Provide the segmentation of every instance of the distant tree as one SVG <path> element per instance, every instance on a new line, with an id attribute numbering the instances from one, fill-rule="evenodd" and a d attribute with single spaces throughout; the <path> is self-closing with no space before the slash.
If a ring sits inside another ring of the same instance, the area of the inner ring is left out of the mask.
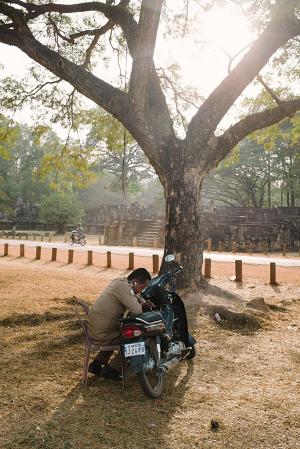
<path id="1" fill-rule="evenodd" d="M 84 118 L 83 122 L 90 128 L 87 135 L 85 147 L 89 150 L 91 155 L 92 167 L 96 169 L 112 175 L 111 190 L 123 191 L 125 197 L 131 192 L 137 192 L 143 182 L 149 180 L 153 177 L 154 171 L 151 166 L 141 148 L 122 124 L 108 114 L 98 109 L 83 112 Z"/>
<path id="2" fill-rule="evenodd" d="M 75 223 L 80 222 L 83 216 L 83 211 L 82 206 L 76 195 L 68 193 L 53 192 L 43 198 L 40 205 L 39 218 L 43 221 L 50 224 L 54 224 L 58 227 L 58 232 L 63 233 L 66 224 L 71 223 Z"/>

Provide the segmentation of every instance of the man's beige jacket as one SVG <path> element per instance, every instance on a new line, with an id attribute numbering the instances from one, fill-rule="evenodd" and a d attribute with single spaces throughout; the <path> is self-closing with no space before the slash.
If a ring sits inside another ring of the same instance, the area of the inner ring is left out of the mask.
<path id="1" fill-rule="evenodd" d="M 131 286 L 126 278 L 118 278 L 111 282 L 90 309 L 88 316 L 88 329 L 89 335 L 95 339 L 98 343 L 103 344 L 109 343 L 110 341 L 119 336 L 119 330 L 120 324 L 119 320 L 123 317 L 125 311 L 129 310 L 132 316 L 138 315 L 142 313 L 142 307 L 132 290 Z"/>

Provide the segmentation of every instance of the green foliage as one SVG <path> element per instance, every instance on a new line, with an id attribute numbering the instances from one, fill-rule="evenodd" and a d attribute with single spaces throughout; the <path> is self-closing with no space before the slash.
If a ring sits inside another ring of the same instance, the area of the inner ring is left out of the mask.
<path id="1" fill-rule="evenodd" d="M 79 222 L 82 218 L 83 214 L 83 210 L 80 202 L 78 198 L 75 194 L 70 194 L 58 192 L 53 192 L 43 197 L 41 201 L 39 214 L 39 218 L 45 222 L 51 224 L 57 225 L 60 229 L 64 227 L 67 223 L 74 223 Z"/>
<path id="2" fill-rule="evenodd" d="M 205 195 L 222 204 L 258 207 L 287 206 L 300 205 L 300 117 L 298 114 L 294 119 L 286 120 L 281 123 L 253 133 L 251 137 L 242 142 L 211 174 L 205 182 Z"/>

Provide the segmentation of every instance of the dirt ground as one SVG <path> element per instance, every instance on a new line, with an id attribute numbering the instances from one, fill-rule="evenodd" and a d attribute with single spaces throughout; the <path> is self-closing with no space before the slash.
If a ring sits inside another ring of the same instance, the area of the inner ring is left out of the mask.
<path id="1" fill-rule="evenodd" d="M 73 295 L 84 298 L 87 302 L 92 303 L 110 279 L 127 273 L 126 269 L 107 269 L 95 266 L 68 265 L 62 262 L 52 263 L 12 257 L 0 258 L 0 326 L 1 340 L 0 447 L 7 449 L 101 449 L 129 447 L 133 449 L 193 449 L 297 449 L 300 439 L 299 381 L 300 349 L 299 345 L 300 291 L 299 269 L 284 269 L 276 287 L 269 286 L 267 278 L 261 277 L 262 267 L 252 266 L 245 283 L 237 284 L 229 280 L 232 273 L 227 264 L 219 264 L 208 291 L 185 297 L 190 326 L 197 340 L 197 355 L 193 361 L 183 362 L 168 373 L 167 388 L 161 399 L 154 401 L 144 396 L 135 377 L 130 378 L 128 391 L 123 394 L 121 383 L 89 377 L 89 389 L 83 389 L 80 384 L 83 353 L 83 338 L 72 308 L 71 299 Z M 202 306 L 206 302 L 234 304 L 241 300 L 245 311 L 250 309 L 245 305 L 255 297 L 263 297 L 269 307 L 266 313 L 253 310 L 260 323 L 260 328 L 246 327 L 224 319 L 219 322 L 211 315 L 204 313 Z"/>

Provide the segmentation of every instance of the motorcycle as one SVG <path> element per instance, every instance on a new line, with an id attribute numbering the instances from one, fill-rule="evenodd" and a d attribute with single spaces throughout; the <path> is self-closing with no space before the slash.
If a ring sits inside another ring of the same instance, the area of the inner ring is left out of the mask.
<path id="1" fill-rule="evenodd" d="M 176 292 L 166 289 L 169 283 L 182 269 L 181 265 L 173 271 L 169 271 L 152 279 L 141 294 L 144 301 L 151 301 L 155 306 L 154 310 L 147 311 L 135 317 L 126 317 L 121 320 L 121 335 L 125 342 L 123 346 L 123 355 L 131 371 L 136 374 L 143 392 L 149 397 L 155 399 L 161 396 L 164 390 L 168 370 L 175 366 L 184 359 L 192 359 L 196 354 L 195 348 L 196 340 L 189 332 L 184 303 Z M 167 255 L 164 261 L 169 262 L 175 260 L 174 255 Z"/>
<path id="2" fill-rule="evenodd" d="M 79 244 L 83 246 L 87 243 L 86 239 L 86 235 L 83 234 L 79 232 L 76 229 L 71 231 L 71 234 L 69 242 L 71 244 Z"/>

